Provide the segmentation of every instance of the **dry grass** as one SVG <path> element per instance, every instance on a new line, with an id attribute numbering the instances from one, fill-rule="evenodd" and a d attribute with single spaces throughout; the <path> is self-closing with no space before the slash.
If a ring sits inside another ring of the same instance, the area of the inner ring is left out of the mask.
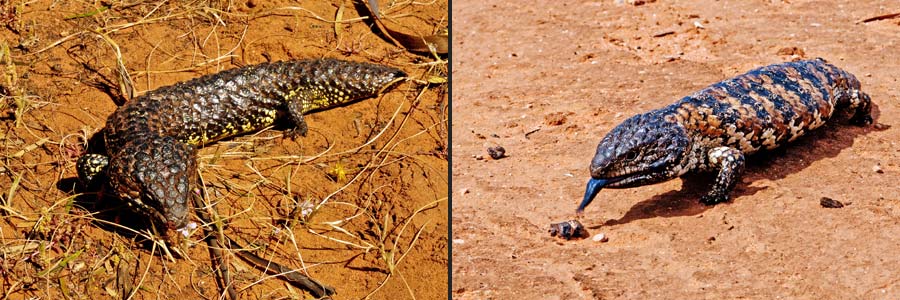
<path id="1" fill-rule="evenodd" d="M 3 68 L 0 86 L 0 146 L 0 272 L 3 276 L 0 292 L 4 297 L 74 298 L 223 297 L 215 284 L 203 238 L 204 223 L 178 245 L 168 245 L 147 229 L 133 229 L 116 220 L 123 206 L 108 200 L 97 202 L 95 193 L 73 189 L 74 162 L 114 107 L 110 101 L 124 101 L 158 86 L 228 68 L 268 60 L 328 56 L 392 64 L 406 69 L 413 78 L 383 97 L 326 114 L 338 121 L 312 115 L 310 136 L 296 140 L 283 139 L 279 131 L 267 130 L 202 149 L 200 159 L 204 188 L 215 222 L 262 257 L 297 268 L 338 289 L 342 298 L 394 298 L 401 289 L 413 299 L 440 296 L 446 291 L 446 277 L 437 295 L 407 280 L 408 272 L 446 274 L 446 252 L 442 269 L 428 271 L 409 264 L 411 258 L 427 262 L 433 249 L 446 249 L 447 171 L 446 60 L 438 55 L 424 57 L 397 50 L 368 29 L 365 18 L 357 15 L 351 3 L 310 7 L 282 6 L 250 8 L 227 1 L 197 1 L 184 3 L 107 1 L 97 2 L 15 1 L 0 9 L 0 16 L 7 25 L 0 39 L 0 64 Z M 305 293 L 227 256 L 237 290 L 253 298 L 304 298 Z M 446 16 L 424 17 L 420 13 L 447 3 L 394 2 L 380 9 L 394 22 L 446 28 Z M 352 274 L 354 282 L 339 280 Z M 305 43 L 290 42 L 303 36 Z"/>

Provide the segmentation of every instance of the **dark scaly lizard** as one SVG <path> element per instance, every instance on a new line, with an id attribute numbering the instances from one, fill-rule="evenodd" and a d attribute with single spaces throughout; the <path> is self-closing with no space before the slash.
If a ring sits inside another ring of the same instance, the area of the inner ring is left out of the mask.
<path id="1" fill-rule="evenodd" d="M 402 71 L 380 65 L 323 59 L 267 63 L 228 70 L 160 88 L 133 99 L 119 108 L 109 117 L 103 131 L 105 152 L 88 154 L 79 158 L 77 165 L 78 175 L 83 182 L 90 183 L 102 173 L 115 196 L 126 200 L 138 210 L 171 229 L 182 228 L 188 221 L 190 191 L 197 187 L 196 168 L 196 148 L 221 139 L 258 130 L 280 121 L 286 121 L 295 127 L 287 135 L 305 135 L 307 128 L 302 116 L 311 111 L 325 109 L 360 99 L 374 96 L 406 76 Z"/>
<path id="2" fill-rule="evenodd" d="M 670 180 L 691 171 L 717 171 L 718 175 L 709 192 L 700 199 L 703 204 L 712 205 L 727 200 L 744 167 L 744 157 L 759 150 L 777 148 L 822 125 L 838 110 L 852 111 L 851 123 L 859 125 L 872 124 L 869 96 L 860 90 L 860 83 L 855 76 L 828 63 L 820 58 L 812 60 L 790 62 L 761 67 L 730 79 L 718 82 L 688 96 L 669 106 L 631 117 L 617 126 L 601 140 L 590 166 L 591 178 L 588 182 L 584 198 L 577 210 L 579 216 L 602 188 L 626 188 L 646 185 Z"/>
<path id="3" fill-rule="evenodd" d="M 221 139 L 255 131 L 284 120 L 295 127 L 287 133 L 292 137 L 305 134 L 307 130 L 303 115 L 312 111 L 321 110 L 377 95 L 407 76 L 403 71 L 386 66 L 327 59 L 267 63 L 228 70 L 160 88 L 131 100 L 110 115 L 101 133 L 103 146 L 79 158 L 76 166 L 79 178 L 86 186 L 103 187 L 141 213 L 150 217 L 153 224 L 164 225 L 166 235 L 188 224 L 191 198 L 197 202 L 198 182 L 196 148 Z M 276 268 L 289 280 L 307 288 L 318 298 L 332 294 L 334 290 L 279 265 L 244 251 L 238 251 L 239 257 L 258 265 L 262 260 L 264 269 Z M 237 245 L 229 237 L 210 239 L 215 251 L 223 245 Z M 205 222 L 212 223 L 206 214 L 197 212 Z M 229 286 L 230 297 L 235 298 L 234 290 Z M 221 253 L 214 255 L 221 262 Z"/>

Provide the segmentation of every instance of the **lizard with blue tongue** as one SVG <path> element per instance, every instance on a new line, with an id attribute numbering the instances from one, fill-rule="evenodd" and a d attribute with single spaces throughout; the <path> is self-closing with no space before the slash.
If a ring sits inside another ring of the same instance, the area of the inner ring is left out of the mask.
<path id="1" fill-rule="evenodd" d="M 823 125 L 838 111 L 851 114 L 850 123 L 857 125 L 872 124 L 870 97 L 860 90 L 860 83 L 854 75 L 818 58 L 811 60 L 790 62 L 765 66 L 711 85 L 688 96 L 671 105 L 629 118 L 610 131 L 600 142 L 590 166 L 591 179 L 587 183 L 585 195 L 576 212 L 580 216 L 602 188 L 624 188 L 648 185 L 670 180 L 691 172 L 717 172 L 716 177 L 708 193 L 701 197 L 700 203 L 711 205 L 727 201 L 744 168 L 745 155 L 782 146 Z M 568 240 L 575 233 L 585 232 L 576 221 L 552 224 L 551 231 Z"/>

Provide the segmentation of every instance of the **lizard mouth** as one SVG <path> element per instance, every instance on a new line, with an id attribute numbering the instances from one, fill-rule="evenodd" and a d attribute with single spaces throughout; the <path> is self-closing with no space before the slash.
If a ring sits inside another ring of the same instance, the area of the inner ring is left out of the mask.
<path id="1" fill-rule="evenodd" d="M 623 188 L 630 187 L 634 183 L 640 183 L 645 182 L 649 179 L 654 177 L 655 172 L 641 172 L 643 173 L 628 174 L 606 179 L 608 182 L 604 186 L 608 188 Z"/>
<path id="2" fill-rule="evenodd" d="M 631 186 L 631 184 L 645 182 L 652 180 L 653 176 L 656 172 L 655 168 L 644 172 L 628 174 L 607 178 L 592 178 L 588 181 L 584 197 L 576 212 L 578 215 L 582 214 L 584 210 L 594 199 L 602 188 L 606 187 L 611 188 L 622 188 Z"/>

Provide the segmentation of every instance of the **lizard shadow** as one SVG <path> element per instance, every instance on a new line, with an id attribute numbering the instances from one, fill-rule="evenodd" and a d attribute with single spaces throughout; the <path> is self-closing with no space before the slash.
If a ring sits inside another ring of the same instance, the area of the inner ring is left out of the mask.
<path id="1" fill-rule="evenodd" d="M 817 161 L 838 156 L 843 150 L 851 147 L 858 136 L 870 134 L 870 132 L 888 130 L 889 126 L 878 123 L 880 112 L 873 102 L 872 113 L 875 122 L 871 125 L 861 127 L 848 124 L 846 116 L 836 115 L 830 122 L 786 145 L 772 150 L 759 152 L 747 157 L 744 174 L 731 194 L 731 201 L 716 205 L 728 205 L 735 201 L 741 201 L 761 190 L 767 189 L 767 186 L 750 186 L 754 182 L 762 179 L 777 180 L 801 171 Z M 624 224 L 637 220 L 661 217 L 674 217 L 698 215 L 713 207 L 702 204 L 698 200 L 710 187 L 715 177 L 715 173 L 704 173 L 702 174 L 687 174 L 681 177 L 682 185 L 681 190 L 665 192 L 633 205 L 621 218 L 608 220 L 596 227 Z"/>
<path id="2" fill-rule="evenodd" d="M 154 229 L 146 216 L 141 215 L 128 208 L 124 201 L 110 195 L 102 193 L 102 188 L 98 186 L 85 186 L 79 182 L 78 177 L 62 178 L 55 184 L 58 190 L 74 196 L 72 204 L 80 207 L 91 213 L 92 223 L 103 230 L 112 232 L 126 238 L 136 240 L 141 247 L 151 250 L 153 246 L 153 241 L 148 239 L 139 233 Z M 102 130 L 92 136 L 87 140 L 88 148 L 104 152 L 105 148 Z M 96 181 L 104 183 L 105 179 L 100 179 Z"/>
<path id="3" fill-rule="evenodd" d="M 129 208 L 125 203 L 110 195 L 104 195 L 99 187 L 84 187 L 76 177 L 60 179 L 56 184 L 57 189 L 73 196 L 73 205 L 91 213 L 89 218 L 94 225 L 101 229 L 135 241 L 139 247 L 149 251 L 154 247 L 154 242 L 142 234 L 142 232 L 153 231 L 153 225 L 147 218 Z"/>
<path id="4" fill-rule="evenodd" d="M 87 51 L 87 46 L 80 44 L 67 48 L 66 52 L 72 60 L 79 64 L 84 70 L 85 68 L 87 76 L 77 78 L 81 83 L 96 89 L 109 96 L 114 103 L 119 107 L 128 101 L 130 95 L 125 95 L 118 87 L 119 85 L 117 80 L 106 75 L 100 71 L 101 67 L 94 64 L 97 60 L 96 56 L 98 54 Z"/>

